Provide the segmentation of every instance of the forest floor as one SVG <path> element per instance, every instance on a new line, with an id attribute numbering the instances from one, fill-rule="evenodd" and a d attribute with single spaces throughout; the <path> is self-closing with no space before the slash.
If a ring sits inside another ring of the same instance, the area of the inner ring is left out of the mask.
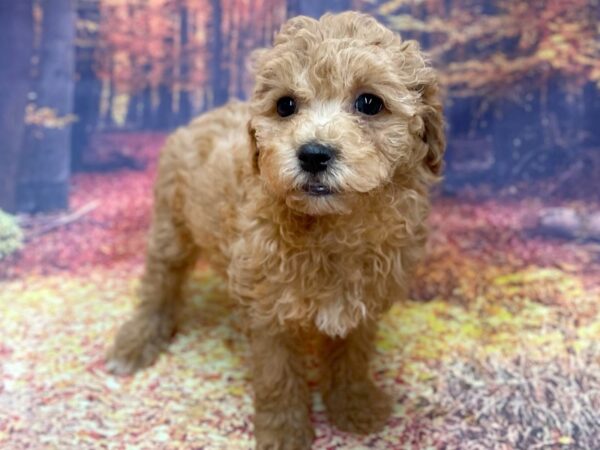
<path id="1" fill-rule="evenodd" d="M 420 265 L 409 300 L 396 305 L 381 323 L 373 369 L 377 381 L 395 400 L 394 412 L 384 432 L 364 438 L 339 432 L 328 424 L 319 397 L 315 392 L 316 449 L 427 449 L 600 449 L 600 244 L 545 236 L 535 231 L 539 211 L 550 206 L 567 206 L 578 211 L 600 211 L 600 203 L 530 197 L 462 195 L 436 198 L 430 220 L 432 231 L 426 260 Z M 75 175 L 72 192 L 72 211 L 85 211 L 67 224 L 48 230 L 45 226 L 52 217 L 28 221 L 28 241 L 23 251 L 0 264 L 0 448 L 154 448 L 251 449 L 251 392 L 248 375 L 248 349 L 237 311 L 224 294 L 223 287 L 206 265 L 200 264 L 189 287 L 190 306 L 187 321 L 168 353 L 154 366 L 132 377 L 118 378 L 105 373 L 103 355 L 116 330 L 135 304 L 135 290 L 142 267 L 156 157 L 163 135 L 129 135 L 119 140 L 146 163 L 146 169 Z"/>

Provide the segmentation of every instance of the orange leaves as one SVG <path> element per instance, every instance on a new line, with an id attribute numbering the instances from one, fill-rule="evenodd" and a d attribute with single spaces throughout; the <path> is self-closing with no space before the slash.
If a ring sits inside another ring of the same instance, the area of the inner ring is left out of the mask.
<path id="1" fill-rule="evenodd" d="M 553 68 L 573 77 L 576 82 L 583 83 L 596 70 L 600 69 L 600 46 L 597 34 L 584 22 L 568 22 L 558 21 L 548 26 L 549 34 L 540 41 L 537 51 L 537 56 L 541 59 L 547 60 Z"/>
<path id="2" fill-rule="evenodd" d="M 443 80 L 453 95 L 504 95 L 507 91 L 517 92 L 519 87 L 541 86 L 552 76 L 561 76 L 572 86 L 579 87 L 588 80 L 600 81 L 600 47 L 595 19 L 597 6 L 593 0 L 577 0 L 570 2 L 555 0 L 526 2 L 521 0 L 508 0 L 504 2 L 490 2 L 485 0 L 453 2 L 452 9 L 445 9 L 441 1 L 430 1 L 425 8 L 419 0 L 397 2 L 393 0 L 379 7 L 380 14 L 393 14 L 385 18 L 392 27 L 402 32 L 416 33 L 418 39 L 427 34 L 432 45 L 428 50 L 434 59 L 438 61 Z M 495 3 L 494 9 L 486 10 L 490 3 Z"/>
<path id="3" fill-rule="evenodd" d="M 99 0 L 101 13 L 100 28 L 100 50 L 96 56 L 98 61 L 97 69 L 101 79 L 112 81 L 119 94 L 135 94 L 145 89 L 158 90 L 159 86 L 168 88 L 176 99 L 179 92 L 186 91 L 197 93 L 193 98 L 200 103 L 202 90 L 212 90 L 209 84 L 213 54 L 213 33 L 217 28 L 213 8 L 214 0 L 153 0 L 149 1 L 129 0 Z M 239 93 L 246 89 L 248 82 L 245 70 L 245 58 L 253 48 L 265 45 L 265 39 L 270 41 L 274 29 L 279 27 L 284 15 L 285 3 L 280 0 L 218 0 L 222 11 L 220 15 L 221 44 L 223 48 L 219 63 L 224 74 L 229 74 L 229 91 Z"/>
<path id="4" fill-rule="evenodd" d="M 55 110 L 50 108 L 44 107 L 40 108 L 33 104 L 29 104 L 26 108 L 25 119 L 25 123 L 29 125 L 36 125 L 45 128 L 54 128 L 61 129 L 71 124 L 77 120 L 77 118 L 74 114 L 69 114 L 65 116 L 58 116 Z"/>
<path id="5" fill-rule="evenodd" d="M 164 67 L 174 55 L 173 43 L 167 39 L 176 34 L 175 23 L 173 19 L 174 11 L 168 10 L 165 2 L 153 2 L 145 4 L 124 1 L 116 2 L 105 2 L 101 3 L 101 13 L 100 36 L 102 51 L 100 57 L 100 76 L 104 78 L 111 76 L 122 91 L 131 92 L 141 88 L 141 80 L 146 80 L 153 85 L 157 85 L 163 74 Z M 110 72 L 112 64 L 112 75 Z"/>
<path id="6" fill-rule="evenodd" d="M 540 64 L 536 57 L 528 56 L 511 59 L 501 53 L 496 53 L 484 60 L 473 59 L 462 62 L 451 63 L 441 72 L 440 77 L 443 84 L 451 88 L 454 96 L 469 96 L 476 92 L 484 93 L 494 88 L 506 88 L 525 81 L 534 75 L 545 71 L 546 67 Z"/>

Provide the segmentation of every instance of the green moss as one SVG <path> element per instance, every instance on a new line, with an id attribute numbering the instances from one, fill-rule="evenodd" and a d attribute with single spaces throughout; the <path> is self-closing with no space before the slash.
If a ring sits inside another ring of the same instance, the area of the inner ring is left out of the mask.
<path id="1" fill-rule="evenodd" d="M 0 209 L 0 260 L 1 260 L 16 252 L 22 248 L 24 244 L 24 235 L 14 216 L 11 216 Z"/>

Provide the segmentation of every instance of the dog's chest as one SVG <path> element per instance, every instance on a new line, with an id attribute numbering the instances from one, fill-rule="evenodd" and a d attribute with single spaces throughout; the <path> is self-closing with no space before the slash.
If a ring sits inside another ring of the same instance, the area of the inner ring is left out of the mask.
<path id="1" fill-rule="evenodd" d="M 298 271 L 288 277 L 296 279 L 294 296 L 303 299 L 303 303 L 310 305 L 308 318 L 319 331 L 330 336 L 344 336 L 370 315 L 377 314 L 385 301 L 382 297 L 388 292 L 387 286 L 388 280 L 382 275 L 390 270 L 391 258 L 371 249 L 364 249 L 337 253 L 320 250 L 312 254 L 302 253 L 291 257 L 292 261 L 297 258 L 297 264 L 293 264 Z"/>
<path id="2" fill-rule="evenodd" d="M 345 336 L 363 320 L 376 318 L 401 296 L 405 282 L 406 256 L 410 254 L 410 248 L 405 242 L 388 238 L 395 233 L 378 228 L 376 233 L 369 228 L 345 227 L 322 229 L 311 228 L 290 230 L 282 226 L 275 227 L 265 221 L 257 223 L 260 227 L 245 235 L 234 248 L 232 262 L 228 271 L 232 291 L 249 310 L 250 317 L 260 326 L 267 323 L 313 326 L 321 332 L 331 336 Z"/>

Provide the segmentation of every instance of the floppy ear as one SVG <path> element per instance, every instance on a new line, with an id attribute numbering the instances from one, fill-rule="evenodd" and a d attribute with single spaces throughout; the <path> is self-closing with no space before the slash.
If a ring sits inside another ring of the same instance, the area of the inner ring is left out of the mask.
<path id="1" fill-rule="evenodd" d="M 412 133 L 419 137 L 422 144 L 418 150 L 422 154 L 424 166 L 433 176 L 437 177 L 441 175 L 443 167 L 443 156 L 446 144 L 445 139 L 443 113 L 440 91 L 435 70 L 429 65 L 417 42 L 412 40 L 402 42 L 399 48 L 400 52 L 398 56 L 403 68 L 400 75 L 408 88 L 418 95 L 417 110 L 410 127 Z"/>
<path id="2" fill-rule="evenodd" d="M 446 143 L 444 128 L 443 110 L 437 83 L 434 79 L 432 82 L 422 86 L 422 105 L 419 113 L 423 121 L 424 126 L 421 135 L 421 139 L 427 147 L 424 163 L 434 176 L 440 176 L 443 169 L 443 155 L 445 151 Z"/>
<path id="3" fill-rule="evenodd" d="M 252 173 L 256 175 L 260 174 L 259 159 L 259 150 L 257 146 L 256 139 L 256 132 L 252 125 L 250 120 L 247 125 L 248 134 L 249 134 L 250 147 L 250 151 L 249 155 L 251 159 L 251 163 Z"/>

